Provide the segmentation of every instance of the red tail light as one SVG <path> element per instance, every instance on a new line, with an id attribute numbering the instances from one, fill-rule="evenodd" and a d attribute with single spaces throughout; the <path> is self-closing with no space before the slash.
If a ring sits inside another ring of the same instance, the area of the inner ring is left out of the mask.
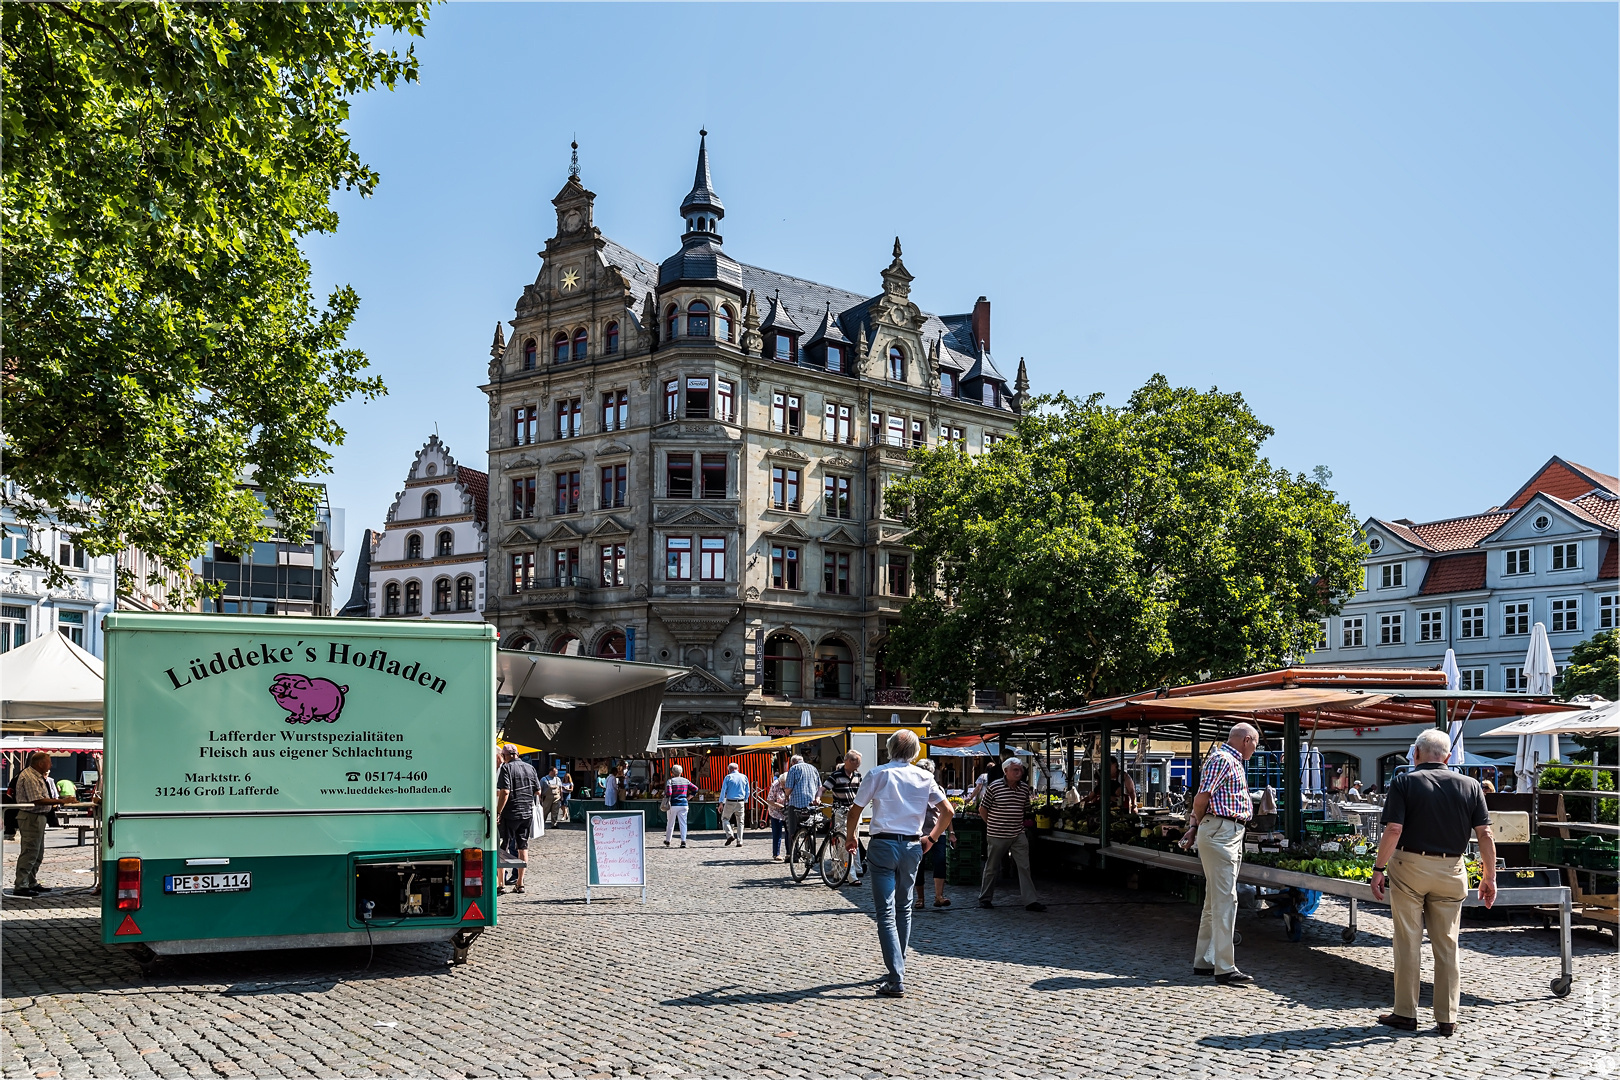
<path id="1" fill-rule="evenodd" d="M 462 850 L 462 893 L 464 897 L 479 897 L 483 895 L 484 879 L 484 851 L 479 848 L 468 848 Z"/>
<path id="2" fill-rule="evenodd" d="M 117 863 L 116 886 L 116 905 L 118 910 L 131 911 L 141 909 L 141 860 L 137 858 L 120 858 Z"/>

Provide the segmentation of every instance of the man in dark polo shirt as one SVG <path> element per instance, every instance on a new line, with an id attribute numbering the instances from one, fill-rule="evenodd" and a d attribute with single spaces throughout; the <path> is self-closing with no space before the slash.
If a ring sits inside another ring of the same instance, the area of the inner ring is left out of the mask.
<path id="1" fill-rule="evenodd" d="M 1477 835 L 1483 872 L 1479 893 L 1482 903 L 1490 908 L 1496 896 L 1495 848 L 1483 792 L 1478 781 L 1446 768 L 1451 743 L 1445 731 L 1430 728 L 1417 737 L 1414 754 L 1416 768 L 1396 777 L 1389 786 L 1382 819 L 1384 829 L 1375 861 L 1371 887 L 1376 899 L 1383 901 L 1388 890 L 1394 927 L 1395 1011 L 1377 1017 L 1380 1024 L 1403 1030 L 1416 1030 L 1421 973 L 1421 943 L 1427 925 L 1434 958 L 1434 1012 L 1437 1032 L 1448 1037 L 1455 1032 L 1459 1002 L 1458 932 L 1461 906 L 1467 897 L 1468 881 L 1464 861 L 1470 831 Z"/>

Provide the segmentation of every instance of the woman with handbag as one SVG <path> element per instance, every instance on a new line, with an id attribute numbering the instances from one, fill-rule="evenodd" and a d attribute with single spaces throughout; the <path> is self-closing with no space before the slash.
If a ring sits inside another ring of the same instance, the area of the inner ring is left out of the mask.
<path id="1" fill-rule="evenodd" d="M 666 814 L 666 837 L 663 846 L 670 847 L 676 823 L 679 823 L 681 837 L 680 848 L 687 847 L 687 823 L 690 797 L 698 792 L 697 786 L 685 778 L 681 766 L 675 765 L 671 767 L 672 778 L 666 783 L 661 808 Z"/>

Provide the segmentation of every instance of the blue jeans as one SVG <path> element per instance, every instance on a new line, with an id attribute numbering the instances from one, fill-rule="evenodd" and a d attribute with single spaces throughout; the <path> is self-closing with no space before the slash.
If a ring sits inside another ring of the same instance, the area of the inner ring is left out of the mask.
<path id="1" fill-rule="evenodd" d="M 910 898 L 923 854 L 921 843 L 874 838 L 869 844 L 866 863 L 868 877 L 871 883 L 879 938 L 889 982 L 898 989 L 904 989 L 905 952 L 909 942 L 912 915 Z"/>
<path id="2" fill-rule="evenodd" d="M 787 821 L 783 818 L 770 817 L 770 821 L 772 836 L 772 854 L 773 858 L 781 854 L 781 847 L 787 832 Z"/>

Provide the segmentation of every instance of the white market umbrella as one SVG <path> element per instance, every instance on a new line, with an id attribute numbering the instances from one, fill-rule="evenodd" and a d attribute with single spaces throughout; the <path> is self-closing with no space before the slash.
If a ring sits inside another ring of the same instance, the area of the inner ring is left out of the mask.
<path id="1" fill-rule="evenodd" d="M 1460 690 L 1460 671 L 1453 649 L 1447 648 L 1441 668 L 1446 677 L 1446 689 L 1452 691 Z"/>
<path id="2" fill-rule="evenodd" d="M 1485 733 L 1481 737 L 1576 734 L 1595 735 L 1620 733 L 1620 701 L 1584 711 L 1571 711 L 1525 716 Z"/>
<path id="3" fill-rule="evenodd" d="M 1544 624 L 1538 621 L 1534 624 L 1523 671 L 1526 693 L 1548 695 L 1553 694 L 1553 683 L 1556 669 Z M 1558 735 L 1549 733 L 1532 733 L 1519 736 L 1515 766 L 1518 791 L 1525 792 L 1533 789 L 1533 776 L 1536 765 L 1559 758 Z"/>

